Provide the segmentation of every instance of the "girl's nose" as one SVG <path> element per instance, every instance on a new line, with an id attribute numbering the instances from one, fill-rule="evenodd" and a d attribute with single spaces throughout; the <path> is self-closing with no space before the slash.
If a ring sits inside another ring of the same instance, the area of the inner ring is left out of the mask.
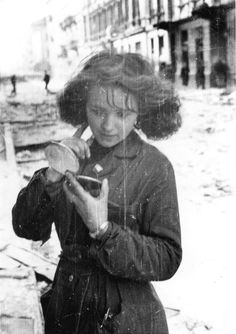
<path id="1" fill-rule="evenodd" d="M 101 126 L 104 131 L 108 132 L 112 132 L 114 123 L 113 120 L 113 118 L 111 114 L 105 114 L 107 115 L 103 115 L 105 116 L 103 117 Z"/>

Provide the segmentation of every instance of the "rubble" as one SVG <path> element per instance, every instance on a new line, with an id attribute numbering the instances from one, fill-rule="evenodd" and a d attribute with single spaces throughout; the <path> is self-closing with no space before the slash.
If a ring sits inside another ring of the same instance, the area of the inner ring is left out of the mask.
<path id="1" fill-rule="evenodd" d="M 0 316 L 0 334 L 13 334 L 17 333 L 32 334 L 44 334 L 44 323 L 41 306 L 39 300 L 39 296 L 36 285 L 36 280 L 34 272 L 31 268 L 21 267 L 16 269 L 0 270 L 1 289 L 0 296 L 0 307 L 1 311 Z"/>
<path id="2" fill-rule="evenodd" d="M 3 250 L 3 254 L 7 256 L 11 259 L 15 260 L 18 264 L 22 264 L 28 267 L 30 267 L 34 269 L 37 273 L 43 276 L 51 281 L 53 281 L 54 276 L 56 270 L 57 262 L 52 259 L 50 260 L 41 255 L 40 253 L 25 249 L 24 248 L 16 247 L 13 245 L 8 245 L 4 251 Z"/>

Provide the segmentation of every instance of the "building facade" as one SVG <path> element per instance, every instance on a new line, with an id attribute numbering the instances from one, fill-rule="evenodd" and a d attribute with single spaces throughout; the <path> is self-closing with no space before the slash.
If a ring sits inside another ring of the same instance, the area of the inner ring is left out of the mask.
<path id="1" fill-rule="evenodd" d="M 84 38 L 83 52 L 88 53 L 107 48 L 114 48 L 120 51 L 140 52 L 151 59 L 158 70 L 168 70 L 170 78 L 178 84 L 193 87 L 217 87 L 234 86 L 236 82 L 235 59 L 235 1 L 229 0 L 95 0 L 85 0 L 83 10 Z"/>
<path id="2" fill-rule="evenodd" d="M 30 41 L 30 53 L 29 51 L 30 57 L 29 62 L 33 71 L 42 73 L 45 71 L 51 71 L 51 67 L 52 59 L 51 59 L 49 29 L 48 22 L 49 24 L 50 18 L 48 17 L 44 17 L 31 25 L 30 34 L 31 32 Z"/>
<path id="3" fill-rule="evenodd" d="M 47 50 L 47 59 L 50 65 L 51 66 L 43 69 L 48 69 L 53 77 L 58 79 L 62 82 L 64 82 L 72 75 L 74 70 L 78 66 L 80 59 L 79 49 L 84 50 L 80 45 L 84 45 L 84 29 L 82 19 L 82 1 L 78 2 L 77 0 L 47 0 L 47 6 L 45 11 L 45 15 L 40 22 L 45 23 L 40 25 L 37 22 L 32 25 L 33 29 L 35 35 L 41 36 L 42 43 L 44 50 Z M 36 28 L 39 26 L 38 31 Z"/>
<path id="4" fill-rule="evenodd" d="M 171 63 L 168 32 L 161 29 L 157 30 L 154 26 L 157 19 L 157 8 L 158 4 L 156 0 L 85 0 L 83 10 L 84 34 L 84 40 L 83 53 L 89 53 L 101 50 L 114 48 L 119 51 L 123 51 L 138 52 L 151 59 L 157 70 L 162 63 Z"/>
<path id="5" fill-rule="evenodd" d="M 167 2 L 159 0 L 159 12 L 156 27 L 168 31 L 171 49 L 171 62 L 174 73 L 176 82 L 187 86 L 204 88 L 207 87 L 218 87 L 235 86 L 236 82 L 235 59 L 235 1 L 229 0 L 194 0 L 190 1 L 184 0 L 178 0 L 168 1 L 172 8 L 171 13 L 166 11 L 162 4 Z"/>
<path id="6" fill-rule="evenodd" d="M 75 0 L 68 2 L 64 0 L 49 0 L 50 8 L 49 13 L 50 21 L 46 24 L 50 30 L 48 39 L 51 43 L 49 47 L 55 73 L 60 73 L 72 74 L 80 62 L 90 54 L 101 50 L 114 48 L 119 51 L 125 51 L 138 52 L 151 59 L 157 70 L 162 71 L 178 85 L 200 88 L 234 86 L 236 82 L 235 57 L 235 1 L 231 0 L 83 0 L 79 1 Z"/>

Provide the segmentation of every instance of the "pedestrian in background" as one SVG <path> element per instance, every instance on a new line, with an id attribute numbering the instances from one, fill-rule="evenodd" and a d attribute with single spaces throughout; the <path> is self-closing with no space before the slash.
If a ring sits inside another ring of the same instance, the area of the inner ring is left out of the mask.
<path id="1" fill-rule="evenodd" d="M 200 88 L 205 89 L 205 69 L 203 65 L 202 64 L 197 67 L 196 78 L 196 84 L 197 88 L 202 87 Z"/>
<path id="2" fill-rule="evenodd" d="M 49 92 L 48 87 L 48 85 L 50 81 L 50 76 L 45 69 L 45 72 L 43 80 L 45 83 L 45 89 L 47 93 Z"/>
<path id="3" fill-rule="evenodd" d="M 16 76 L 14 73 L 11 77 L 11 81 L 12 87 L 11 95 L 15 95 L 14 96 L 17 94 L 16 89 Z"/>
<path id="4" fill-rule="evenodd" d="M 63 145 L 69 147 L 79 159 L 80 169 L 76 175 L 68 171 L 63 175 L 51 167 L 41 169 L 36 172 L 26 188 L 21 190 L 13 210 L 13 226 L 16 234 L 27 239 L 47 241 L 50 237 L 53 221 L 60 240 L 62 250 L 48 306 L 44 309 L 46 333 L 106 334 L 110 333 L 157 334 L 168 334 L 168 329 L 164 308 L 150 282 L 166 280 L 172 277 L 179 267 L 182 255 L 178 204 L 174 172 L 172 165 L 166 156 L 139 136 L 140 130 L 149 138 L 165 138 L 177 131 L 181 124 L 181 118 L 179 114 L 179 101 L 171 86 L 158 77 L 150 63 L 138 53 L 118 53 L 114 51 L 98 53 L 86 61 L 81 71 L 69 81 L 59 96 L 58 101 L 61 119 L 79 128 L 89 126 L 93 134 L 90 146 L 76 132 L 74 136 L 63 141 Z M 98 179 L 102 182 L 101 191 L 97 197 L 93 197 L 79 182 L 78 174 Z"/>
<path id="5" fill-rule="evenodd" d="M 181 69 L 181 71 L 180 76 L 182 80 L 182 84 L 185 86 L 188 86 L 189 78 L 189 68 L 187 64 L 188 63 L 184 63 Z"/>

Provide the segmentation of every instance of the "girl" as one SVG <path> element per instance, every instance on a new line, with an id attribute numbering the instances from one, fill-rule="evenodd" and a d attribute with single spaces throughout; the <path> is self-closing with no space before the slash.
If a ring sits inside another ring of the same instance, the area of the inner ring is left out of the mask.
<path id="1" fill-rule="evenodd" d="M 164 309 L 156 293 L 151 286 L 150 281 L 167 280 L 174 275 L 180 264 L 182 256 L 177 196 L 174 173 L 171 163 L 159 150 L 142 140 L 137 129 L 141 130 L 148 138 L 164 138 L 174 133 L 181 125 L 178 100 L 172 89 L 159 80 L 149 62 L 140 55 L 131 53 L 102 52 L 91 57 L 84 65 L 81 71 L 69 82 L 58 98 L 58 103 L 62 120 L 83 128 L 90 127 L 94 139 L 90 146 L 76 134 L 62 142 L 74 151 L 80 162 L 79 174 L 96 178 L 102 182 L 101 192 L 98 197 L 94 197 L 83 188 L 74 174 L 66 171 L 65 176 L 48 167 L 36 172 L 26 188 L 22 189 L 13 210 L 13 228 L 18 236 L 34 240 L 46 241 L 50 238 L 51 226 L 54 221 L 60 241 L 62 250 L 54 281 L 52 293 L 45 317 L 45 333 L 91 334 L 104 333 L 167 334 L 168 330 Z"/>

